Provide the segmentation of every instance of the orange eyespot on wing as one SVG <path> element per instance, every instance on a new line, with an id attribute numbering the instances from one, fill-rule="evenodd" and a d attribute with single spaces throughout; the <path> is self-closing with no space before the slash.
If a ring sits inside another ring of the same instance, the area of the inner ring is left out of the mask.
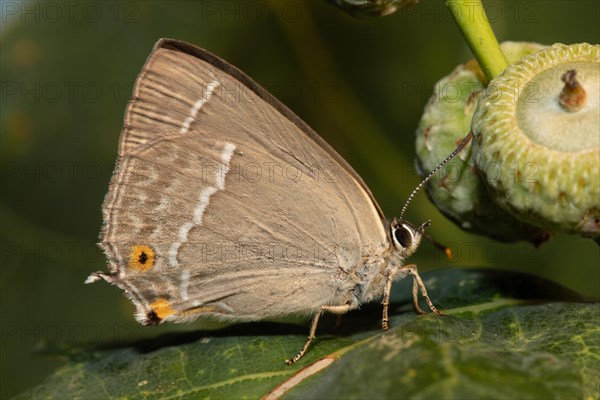
<path id="1" fill-rule="evenodd" d="M 129 266 L 134 269 L 142 271 L 146 271 L 150 269 L 154 265 L 155 259 L 155 254 L 154 250 L 150 247 L 145 245 L 134 245 L 129 257 Z"/>
<path id="2" fill-rule="evenodd" d="M 148 324 L 154 325 L 159 323 L 166 318 L 171 315 L 175 313 L 171 306 L 169 301 L 165 298 L 161 298 L 150 304 L 152 311 L 148 313 L 147 320 L 148 318 Z"/>

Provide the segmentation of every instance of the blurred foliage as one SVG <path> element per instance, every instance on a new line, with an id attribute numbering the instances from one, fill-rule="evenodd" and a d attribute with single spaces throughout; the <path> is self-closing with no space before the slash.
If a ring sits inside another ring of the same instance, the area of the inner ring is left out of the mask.
<path id="1" fill-rule="evenodd" d="M 435 82 L 471 56 L 442 1 L 428 0 L 386 18 L 355 19 L 323 1 L 293 2 L 234 1 L 72 2 L 37 2 L 3 1 L 0 52 L 1 94 L 0 121 L 1 195 L 0 209 L 2 350 L 0 368 L 0 397 L 7 398 L 35 384 L 63 362 L 59 359 L 32 354 L 39 345 L 105 341 L 127 341 L 170 331 L 197 330 L 201 324 L 142 327 L 133 322 L 132 307 L 116 289 L 106 285 L 83 286 L 83 280 L 92 271 L 104 269 L 105 258 L 95 246 L 101 221 L 100 207 L 112 173 L 123 112 L 135 78 L 156 39 L 167 36 L 191 42 L 210 50 L 245 71 L 303 118 L 354 166 L 371 188 L 386 214 L 393 217 L 419 179 L 414 169 L 414 131 Z M 434 222 L 428 233 L 454 250 L 455 258 L 449 261 L 427 242 L 411 260 L 419 264 L 421 270 L 447 266 L 485 266 L 523 270 L 554 280 L 592 297 L 600 294 L 600 254 L 594 242 L 562 235 L 536 250 L 528 244 L 504 245 L 463 232 L 437 212 L 422 193 L 408 211 L 408 218 L 418 224 L 428 218 Z M 488 2 L 490 20 L 500 40 L 532 40 L 542 43 L 600 42 L 597 21 L 600 3 L 592 1 L 505 1 Z"/>

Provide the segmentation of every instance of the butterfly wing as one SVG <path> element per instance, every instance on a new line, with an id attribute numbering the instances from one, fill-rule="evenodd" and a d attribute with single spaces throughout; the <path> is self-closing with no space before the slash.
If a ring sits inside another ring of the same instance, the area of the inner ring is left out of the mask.
<path id="1" fill-rule="evenodd" d="M 94 273 L 88 281 L 103 279 L 120 286 L 137 307 L 136 318 L 144 324 L 192 319 L 203 314 L 234 320 L 256 320 L 289 313 L 313 313 L 322 305 L 348 301 L 360 279 L 356 269 L 369 263 L 368 254 L 376 259 L 389 248 L 383 215 L 365 184 L 346 162 L 312 130 L 281 103 L 236 68 L 206 51 L 182 42 L 163 39 L 157 43 L 138 78 L 126 114 L 120 140 L 118 161 L 103 208 L 104 225 L 100 244 L 108 256 L 110 273 Z"/>

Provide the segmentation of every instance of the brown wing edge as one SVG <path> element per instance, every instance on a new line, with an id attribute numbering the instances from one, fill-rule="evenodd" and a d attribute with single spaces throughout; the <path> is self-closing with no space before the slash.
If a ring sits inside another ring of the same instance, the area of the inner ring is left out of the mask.
<path id="1" fill-rule="evenodd" d="M 174 39 L 162 38 L 158 40 L 153 49 L 155 51 L 161 48 L 177 51 L 187 54 L 207 62 L 220 70 L 236 79 L 273 107 L 284 116 L 293 123 L 314 142 L 323 149 L 357 181 L 370 198 L 380 217 L 382 224 L 386 226 L 386 220 L 382 211 L 368 187 L 361 178 L 345 159 L 341 156 L 322 138 L 308 125 L 284 104 L 242 71 L 226 61 L 206 50 L 186 42 Z"/>

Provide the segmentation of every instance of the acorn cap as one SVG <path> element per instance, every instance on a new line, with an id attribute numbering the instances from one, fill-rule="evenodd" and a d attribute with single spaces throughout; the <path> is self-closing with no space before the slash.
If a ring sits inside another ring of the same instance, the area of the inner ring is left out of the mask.
<path id="1" fill-rule="evenodd" d="M 475 136 L 473 154 L 478 169 L 483 176 L 495 202 L 521 220 L 545 229 L 579 234 L 596 238 L 600 232 L 600 46 L 587 44 L 562 45 L 556 44 L 524 58 L 508 67 L 505 72 L 491 82 L 478 103 L 471 127 Z"/>
<path id="2" fill-rule="evenodd" d="M 485 235 L 504 242 L 529 241 L 537 245 L 549 238 L 549 232 L 520 221 L 495 204 L 491 198 L 484 183 L 476 170 L 471 154 L 471 146 L 468 146 L 435 175 L 427 186 L 427 192 L 430 199 L 442 213 L 464 230 Z M 471 120 L 477 101 L 484 89 L 484 76 L 476 61 L 472 60 L 459 66 L 449 75 L 435 84 L 434 93 L 425 108 L 416 133 L 417 167 L 423 176 L 454 150 L 470 130 Z M 508 61 L 512 62 L 543 48 L 542 44 L 523 42 L 503 42 L 501 47 Z"/>

